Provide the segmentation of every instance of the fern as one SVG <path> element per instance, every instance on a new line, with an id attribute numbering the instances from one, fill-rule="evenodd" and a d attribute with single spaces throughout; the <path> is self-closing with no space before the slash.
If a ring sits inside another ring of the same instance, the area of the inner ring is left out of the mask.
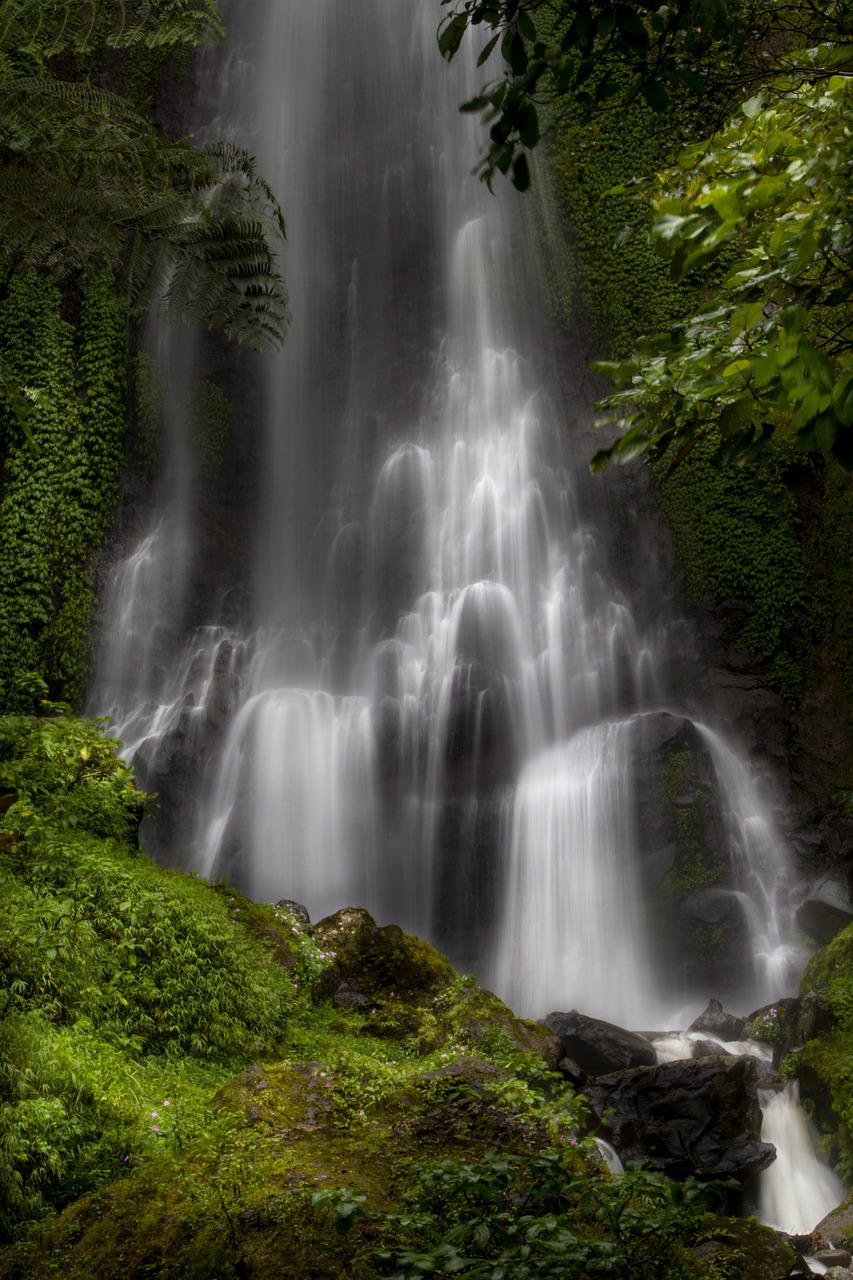
<path id="1" fill-rule="evenodd" d="M 202 321 L 258 348 L 279 342 L 287 327 L 287 300 L 274 246 L 285 238 L 284 218 L 274 192 L 258 172 L 252 156 L 225 142 L 201 151 L 165 138 L 121 96 L 88 83 L 29 75 L 0 78 L 0 154 L 5 162 L 0 173 L 0 259 L 8 270 L 36 267 L 59 279 L 79 273 L 88 279 L 107 267 L 123 276 L 130 310 L 140 313 L 158 299 L 191 322 Z"/>

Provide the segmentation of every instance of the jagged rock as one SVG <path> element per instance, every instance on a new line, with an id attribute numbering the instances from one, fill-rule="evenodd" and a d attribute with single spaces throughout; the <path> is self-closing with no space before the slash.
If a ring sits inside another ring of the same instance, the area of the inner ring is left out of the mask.
<path id="1" fill-rule="evenodd" d="M 612 1141 L 623 1160 L 632 1160 L 677 1178 L 692 1174 L 742 1177 L 767 1167 L 775 1157 L 775 1147 L 760 1140 L 761 1114 L 757 1093 L 758 1070 L 753 1059 L 741 1057 L 723 1058 L 718 1057 L 665 1063 L 652 1067 L 640 1067 L 599 1077 L 587 1091 L 594 1111 L 612 1135 Z"/>
<path id="2" fill-rule="evenodd" d="M 745 1020 L 725 1011 L 719 1000 L 711 998 L 704 1012 L 690 1024 L 689 1030 L 709 1033 L 724 1041 L 734 1041 L 741 1040 L 744 1034 Z"/>
<path id="3" fill-rule="evenodd" d="M 582 1086 L 586 1079 L 586 1075 L 577 1063 L 568 1057 L 563 1056 L 558 1063 L 558 1069 L 561 1073 L 569 1082 L 577 1087 Z"/>
<path id="4" fill-rule="evenodd" d="M 293 900 L 282 898 L 275 903 L 276 909 L 284 910 L 301 920 L 306 925 L 311 924 L 310 915 L 307 908 L 303 905 Z"/>
<path id="5" fill-rule="evenodd" d="M 651 1042 L 643 1036 L 623 1029 L 610 1023 L 586 1016 L 575 1010 L 568 1012 L 551 1012 L 543 1023 L 557 1038 L 564 1056 L 588 1075 L 595 1076 L 632 1067 L 651 1065 L 656 1062 L 656 1054 Z"/>
<path id="6" fill-rule="evenodd" d="M 794 914 L 797 927 L 821 945 L 826 945 L 832 941 L 834 937 L 853 921 L 853 914 L 828 902 L 817 899 L 810 899 L 803 903 Z"/>
<path id="7" fill-rule="evenodd" d="M 853 1195 L 851 1195 L 821 1220 L 814 1229 L 812 1236 L 816 1248 L 831 1249 L 841 1246 L 843 1241 L 853 1234 Z"/>

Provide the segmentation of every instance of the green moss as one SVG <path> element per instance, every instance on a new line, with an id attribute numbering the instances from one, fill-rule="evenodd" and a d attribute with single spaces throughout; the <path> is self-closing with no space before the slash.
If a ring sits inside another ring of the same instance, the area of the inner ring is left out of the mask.
<path id="1" fill-rule="evenodd" d="M 801 992 L 816 991 L 827 1004 L 832 1014 L 834 1025 L 830 1033 L 807 1043 L 800 1052 L 791 1056 L 791 1071 L 800 1078 L 805 1093 L 811 1094 L 821 1112 L 825 1128 L 833 1119 L 837 1127 L 829 1136 L 829 1143 L 838 1159 L 839 1174 L 847 1181 L 853 1176 L 853 926 L 849 926 L 826 947 L 815 954 L 806 969 L 801 984 Z M 824 1094 L 831 1103 L 831 1117 L 822 1105 Z"/>
<path id="2" fill-rule="evenodd" d="M 764 660 L 768 682 L 782 694 L 790 708 L 796 707 L 803 692 L 805 675 L 798 632 L 806 602 L 807 582 L 799 539 L 799 523 L 794 498 L 786 486 L 778 458 L 770 454 L 761 467 L 723 470 L 711 461 L 719 441 L 715 432 L 709 431 L 692 453 L 674 472 L 668 474 L 668 458 L 656 469 L 661 506 L 673 533 L 685 570 L 688 592 L 697 603 L 706 597 L 717 602 L 731 600 L 746 602 L 750 614 L 736 637 Z"/>

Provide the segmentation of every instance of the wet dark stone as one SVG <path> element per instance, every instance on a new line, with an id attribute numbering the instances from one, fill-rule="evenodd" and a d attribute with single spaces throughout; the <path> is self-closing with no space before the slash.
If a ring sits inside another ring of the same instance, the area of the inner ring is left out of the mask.
<path id="1" fill-rule="evenodd" d="M 624 1162 L 631 1160 L 676 1178 L 692 1175 L 745 1177 L 766 1167 L 775 1159 L 775 1147 L 760 1140 L 762 1116 L 757 1093 L 758 1070 L 753 1059 L 740 1057 L 724 1058 L 719 1057 L 666 1063 L 651 1067 L 640 1067 L 599 1077 L 588 1089 L 590 1103 Z"/>
<path id="2" fill-rule="evenodd" d="M 816 899 L 810 899 L 803 903 L 794 914 L 797 927 L 821 945 L 826 945 L 853 921 L 853 914 L 827 902 Z"/>
<path id="3" fill-rule="evenodd" d="M 745 1020 L 725 1011 L 719 1000 L 711 999 L 705 1011 L 690 1024 L 689 1030 L 709 1033 L 725 1041 L 736 1041 L 744 1038 Z"/>
<path id="4" fill-rule="evenodd" d="M 557 1037 L 563 1054 L 588 1075 L 595 1076 L 627 1068 L 655 1064 L 656 1058 L 653 1046 L 645 1037 L 614 1025 L 582 1014 L 577 1011 L 551 1013 L 544 1021 L 545 1026 Z"/>
<path id="5" fill-rule="evenodd" d="M 276 909 L 284 910 L 303 921 L 306 924 L 310 924 L 310 915 L 307 908 L 303 905 L 293 900 L 282 898 L 275 903 Z"/>

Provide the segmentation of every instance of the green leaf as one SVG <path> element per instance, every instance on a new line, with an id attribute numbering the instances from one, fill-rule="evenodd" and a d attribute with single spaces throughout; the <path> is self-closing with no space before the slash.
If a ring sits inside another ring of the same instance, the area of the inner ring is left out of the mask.
<path id="1" fill-rule="evenodd" d="M 741 112 L 745 118 L 751 120 L 756 118 L 762 109 L 764 101 L 764 94 L 760 92 L 741 104 Z"/>

